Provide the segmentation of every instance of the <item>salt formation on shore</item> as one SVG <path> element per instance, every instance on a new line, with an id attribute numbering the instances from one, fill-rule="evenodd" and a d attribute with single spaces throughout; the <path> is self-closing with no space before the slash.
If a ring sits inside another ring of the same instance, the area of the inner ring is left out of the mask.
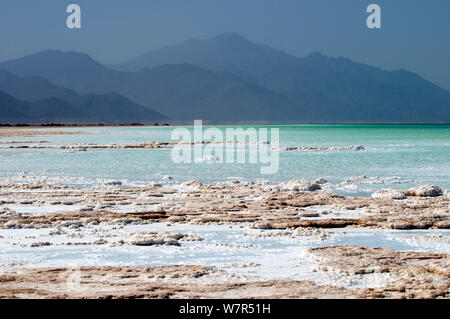
<path id="1" fill-rule="evenodd" d="M 427 184 L 421 186 L 415 187 L 408 190 L 388 189 L 382 189 L 377 191 L 372 194 L 372 198 L 379 199 L 386 199 L 401 200 L 405 199 L 409 196 L 428 197 L 435 197 L 443 195 L 443 191 L 437 186 L 432 184 Z"/>
<path id="2" fill-rule="evenodd" d="M 285 280 L 277 280 L 229 282 L 222 272 L 213 267 L 194 265 L 177 265 L 154 267 L 113 267 L 109 266 L 69 268 L 34 268 L 5 271 L 0 277 L 0 298 L 166 298 L 353 298 L 450 298 L 449 255 L 424 253 L 398 252 L 389 249 L 371 248 L 356 246 L 333 246 L 309 249 L 309 254 L 319 262 L 318 270 L 343 276 L 383 275 L 391 278 L 384 287 L 368 288 L 346 288 L 329 285 L 318 285 L 311 281 Z"/>
<path id="3" fill-rule="evenodd" d="M 204 184 L 194 181 L 187 181 L 179 191 L 175 188 L 157 183 L 151 183 L 147 186 L 123 187 L 120 181 L 108 181 L 105 188 L 80 189 L 61 185 L 49 185 L 8 184 L 0 185 L 0 228 L 37 228 L 58 226 L 76 228 L 82 227 L 87 222 L 114 224 L 135 223 L 145 223 L 157 221 L 169 221 L 199 224 L 208 223 L 255 223 L 267 228 L 281 229 L 303 227 L 369 227 L 407 229 L 420 229 L 435 228 L 446 229 L 450 227 L 449 213 L 450 195 L 434 185 L 426 185 L 407 190 L 381 190 L 374 193 L 371 198 L 347 198 L 321 189 L 321 184 L 304 180 L 294 180 L 277 185 L 260 185 L 252 183 L 234 182 L 211 184 Z M 355 218 L 342 218 L 332 211 L 362 209 L 366 214 L 354 214 Z M 326 207 L 330 211 L 320 210 L 310 210 L 314 207 Z"/>
<path id="4" fill-rule="evenodd" d="M 433 197 L 440 196 L 444 193 L 443 192 L 438 186 L 431 184 L 428 184 L 424 185 L 409 189 L 408 192 L 411 196 L 428 197 Z"/>
<path id="5" fill-rule="evenodd" d="M 176 232 L 144 232 L 140 233 L 131 234 L 128 238 L 128 243 L 132 245 L 144 246 L 155 245 L 180 245 L 180 240 L 189 241 L 202 240 L 200 237 L 192 235 L 183 234 Z"/>
<path id="6" fill-rule="evenodd" d="M 165 142 L 157 141 L 150 141 L 138 143 L 120 144 L 96 144 L 74 145 L 47 145 L 49 141 L 33 142 L 29 143 L 25 141 L 11 141 L 2 143 L 4 146 L 0 146 L 0 149 L 46 149 L 65 150 L 71 152 L 83 152 L 96 149 L 171 149 L 180 144 L 187 144 L 194 145 L 198 144 L 207 145 L 211 144 L 216 145 L 223 144 L 250 145 L 250 142 L 241 142 L 237 141 L 233 142 L 218 142 L 204 141 L 196 143 L 192 142 L 175 142 L 169 141 Z M 363 146 L 294 146 L 275 148 L 270 147 L 270 144 L 262 143 L 267 145 L 268 149 L 280 151 L 360 151 L 367 149 Z M 208 156 L 197 160 L 208 161 L 214 161 L 218 160 L 218 157 L 214 156 Z"/>
<path id="7" fill-rule="evenodd" d="M 9 243 L 14 248 L 41 252 L 38 256 L 45 256 L 45 252 L 60 247 L 101 247 L 103 253 L 111 249 L 186 249 L 192 245 L 204 243 L 202 236 L 190 231 L 166 231 L 175 225 L 204 226 L 235 227 L 244 229 L 250 238 L 300 238 L 304 241 L 322 245 L 333 236 L 344 236 L 351 230 L 407 230 L 420 229 L 443 230 L 450 229 L 450 194 L 435 185 L 425 185 L 405 190 L 381 190 L 374 193 L 371 198 L 344 197 L 326 190 L 327 180 L 319 179 L 312 182 L 305 180 L 294 180 L 275 185 L 238 181 L 204 184 L 192 180 L 179 185 L 156 182 L 141 186 L 128 186 L 117 180 L 111 180 L 100 186 L 79 188 L 64 185 L 0 183 L 0 227 L 4 232 L 0 241 Z M 79 268 L 85 290 L 69 290 L 63 289 L 71 270 L 66 268 L 29 268 L 20 268 L 20 260 L 6 260 L 2 262 L 0 277 L 0 297 L 106 297 L 215 297 L 219 296 L 240 297 L 350 297 L 371 298 L 394 297 L 427 298 L 449 297 L 449 255 L 429 252 L 403 252 L 390 249 L 340 245 L 310 248 L 298 262 L 308 262 L 307 266 L 313 268 L 317 281 L 281 279 L 265 280 L 243 277 L 206 265 L 149 267 L 113 267 L 102 265 Z M 260 248 L 253 243 L 217 242 L 213 249 L 224 249 L 228 252 L 241 251 L 245 254 L 255 253 Z M 26 242 L 14 242 L 15 236 L 23 229 L 27 234 Z M 167 225 L 164 231 L 147 231 L 146 227 L 160 224 Z M 334 285 L 319 282 L 321 277 L 337 278 Z M 446 245 L 443 238 L 436 236 L 431 239 L 438 244 Z M 418 237 L 414 239 L 423 242 L 430 239 Z M 344 230 L 340 235 L 332 231 Z M 257 267 L 256 263 L 246 268 Z M 106 274 L 112 275 L 102 280 Z"/>
<path id="8" fill-rule="evenodd" d="M 320 190 L 321 186 L 317 183 L 313 182 L 306 181 L 308 180 L 296 179 L 298 180 L 292 180 L 285 183 L 280 184 L 281 188 L 281 189 L 289 191 L 311 191 Z"/>

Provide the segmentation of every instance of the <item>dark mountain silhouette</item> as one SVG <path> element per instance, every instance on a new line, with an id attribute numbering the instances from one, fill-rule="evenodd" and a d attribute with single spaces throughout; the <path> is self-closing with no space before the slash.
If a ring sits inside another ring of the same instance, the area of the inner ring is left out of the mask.
<path id="1" fill-rule="evenodd" d="M 290 120 L 297 112 L 293 104 L 285 97 L 275 92 L 270 91 L 231 73 L 210 71 L 189 64 L 167 65 L 152 69 L 146 69 L 133 73 L 122 72 L 122 80 L 107 84 L 104 82 L 97 86 L 93 83 L 90 89 L 97 95 L 104 91 L 117 92 L 136 102 L 134 106 L 138 104 L 148 106 L 176 120 L 185 121 L 200 118 L 207 121 L 220 122 L 252 121 L 265 122 Z M 86 94 L 79 95 L 74 91 L 81 86 L 76 84 L 71 90 L 52 84 L 43 77 L 42 73 L 57 82 L 57 77 L 50 73 L 45 74 L 43 67 L 37 76 L 28 74 L 29 78 L 19 78 L 6 71 L 0 71 L 0 89 L 23 99 L 34 100 L 45 97 L 58 97 L 80 107 L 86 106 Z M 34 57 L 24 57 L 24 64 L 36 61 Z M 73 54 L 69 54 L 67 64 L 76 62 L 72 60 Z M 114 76 L 118 72 L 104 68 L 103 72 L 111 72 Z M 85 77 L 95 78 L 95 74 L 88 73 Z M 8 62 L 0 65 L 6 67 L 11 67 Z M 75 80 L 65 81 L 63 83 L 75 83 Z M 103 112 L 104 116 L 115 112 Z M 95 107 L 91 105 L 90 110 L 94 111 Z M 101 99 L 94 99 L 98 104 Z M 118 120 L 124 120 L 122 115 Z M 102 108 L 107 107 L 104 102 Z M 18 65 L 16 60 L 13 65 Z M 80 69 L 88 69 L 87 66 Z"/>
<path id="2" fill-rule="evenodd" d="M 111 88 L 119 86 L 130 73 L 122 72 L 108 69 L 84 53 L 72 52 L 65 52 L 58 50 L 48 50 L 20 58 L 0 63 L 0 70 L 5 70 L 19 76 L 25 77 L 40 76 L 45 78 L 54 84 L 75 90 L 79 93 L 84 94 L 95 93 L 100 94 L 112 92 Z"/>
<path id="3" fill-rule="evenodd" d="M 404 70 L 392 71 L 385 71 L 379 68 L 353 62 L 349 59 L 328 57 L 319 53 L 313 53 L 301 59 L 301 64 L 289 67 L 277 68 L 260 77 L 258 82 L 264 87 L 284 95 L 292 101 L 301 101 L 310 109 L 315 109 L 315 120 L 323 119 L 328 121 L 345 122 L 414 122 L 418 123 L 427 122 L 450 122 L 450 93 L 415 74 Z"/>
<path id="4" fill-rule="evenodd" d="M 74 91 L 74 90 L 52 84 L 46 78 L 39 76 L 20 77 L 6 71 L 0 70 L 0 90 L 1 90 L 19 99 L 30 101 L 35 101 L 51 97 L 57 97 L 66 101 L 74 105 L 81 105 L 81 96 Z"/>
<path id="5" fill-rule="evenodd" d="M 190 64 L 180 64 L 178 65 L 166 65 L 150 69 L 144 69 L 134 74 L 132 78 L 123 85 L 119 91 L 123 94 L 134 99 L 140 103 L 150 105 L 171 117 L 177 119 L 190 120 L 198 118 L 215 122 L 264 121 L 285 121 L 290 119 L 294 114 L 295 109 L 292 103 L 281 95 L 246 81 L 241 78 L 230 73 L 209 71 Z"/>
<path id="6" fill-rule="evenodd" d="M 152 108 L 177 120 L 186 121 L 196 118 L 218 122 L 260 121 L 287 122 L 304 122 L 421 123 L 450 123 L 450 93 L 417 75 L 404 70 L 388 71 L 340 57 L 328 57 L 319 53 L 313 53 L 305 57 L 296 57 L 262 44 L 256 44 L 237 34 L 223 34 L 207 40 L 191 40 L 145 54 L 129 62 L 116 66 L 117 71 L 104 66 L 82 53 L 55 51 L 47 51 L 15 60 L 0 63 L 0 68 L 24 76 L 42 76 L 54 84 L 83 93 L 104 94 L 110 92 L 116 92 L 141 105 Z M 57 95 L 75 105 L 69 98 Z"/>
<path id="7" fill-rule="evenodd" d="M 341 122 L 450 122 L 450 93 L 415 74 L 404 70 L 392 71 L 385 71 L 379 68 L 351 61 L 350 59 L 329 57 L 319 53 L 314 53 L 302 58 L 290 55 L 262 44 L 256 44 L 235 33 L 231 33 L 204 40 L 191 40 L 144 54 L 131 61 L 114 67 L 124 70 L 137 70 L 142 68 L 174 63 L 191 63 L 210 70 L 231 72 L 265 88 L 281 94 L 289 98 L 293 104 L 309 108 L 305 118 L 310 121 Z M 306 119 L 298 113 L 297 120 Z"/>
<path id="8" fill-rule="evenodd" d="M 18 121 L 23 120 L 29 118 L 25 115 L 20 112 L 24 107 L 27 107 L 27 103 L 19 100 L 1 91 L 0 92 L 0 123 L 8 123 L 11 121 Z"/>
<path id="9" fill-rule="evenodd" d="M 114 124 L 136 122 L 153 123 L 159 120 L 166 120 L 167 117 L 153 110 L 139 105 L 116 93 L 79 95 L 75 91 L 59 86 L 54 85 L 44 78 L 40 77 L 18 77 L 6 71 L 0 71 L 0 90 L 9 94 L 7 99 L 1 101 L 6 110 L 18 112 L 18 114 L 10 113 L 0 117 L 0 123 L 9 122 L 22 118 L 24 123 L 52 122 L 65 123 L 93 123 L 100 122 Z"/>
<path id="10" fill-rule="evenodd" d="M 86 120 L 86 116 L 81 110 L 58 98 L 49 98 L 33 102 L 28 102 L 17 99 L 8 94 L 0 91 L 0 123 L 17 123 L 38 124 L 46 122 L 71 123 L 82 122 Z"/>
<path id="11" fill-rule="evenodd" d="M 163 115 L 155 110 L 144 107 L 133 102 L 121 95 L 116 93 L 108 93 L 106 94 L 92 94 L 81 96 L 81 100 L 82 100 L 80 108 L 87 114 L 89 118 L 101 120 L 103 122 L 115 124 L 137 122 L 147 124 L 152 124 L 158 121 L 167 120 L 167 116 Z"/>

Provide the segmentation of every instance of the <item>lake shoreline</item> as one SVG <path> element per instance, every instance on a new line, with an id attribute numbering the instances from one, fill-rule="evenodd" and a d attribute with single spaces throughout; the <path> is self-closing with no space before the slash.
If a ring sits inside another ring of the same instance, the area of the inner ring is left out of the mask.
<path id="1" fill-rule="evenodd" d="M 252 298 L 449 298 L 450 220 L 450 200 L 447 158 L 450 132 L 447 126 L 345 126 L 280 126 L 280 146 L 276 147 L 263 142 L 266 148 L 280 151 L 280 171 L 275 175 L 260 175 L 259 164 L 219 163 L 209 160 L 177 165 L 170 157 L 176 143 L 171 140 L 172 127 L 48 127 L 0 128 L 0 254 L 0 296 L 6 298 L 34 298 L 49 297 L 72 298 Z M 209 141 L 201 141 L 202 147 L 223 146 Z M 250 143 L 240 142 L 235 147 L 245 148 Z"/>

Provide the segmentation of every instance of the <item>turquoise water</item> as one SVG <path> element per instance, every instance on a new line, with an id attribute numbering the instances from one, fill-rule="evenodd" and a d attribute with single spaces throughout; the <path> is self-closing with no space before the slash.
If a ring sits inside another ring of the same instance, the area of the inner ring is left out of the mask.
<path id="1" fill-rule="evenodd" d="M 146 183 L 150 181 L 167 180 L 167 176 L 172 176 L 171 183 L 176 183 L 191 179 L 209 183 L 237 179 L 252 181 L 263 180 L 276 183 L 298 178 L 314 179 L 322 177 L 331 183 L 326 187 L 346 195 L 368 196 L 376 189 L 385 188 L 405 188 L 426 183 L 433 183 L 450 190 L 450 126 L 440 125 L 291 125 L 287 126 L 258 126 L 254 128 L 267 128 L 278 127 L 280 134 L 280 146 L 333 146 L 340 147 L 362 145 L 366 149 L 361 151 L 280 151 L 279 172 L 272 175 L 262 175 L 259 168 L 268 164 L 234 164 L 211 162 L 176 164 L 171 160 L 171 149 L 95 149 L 84 152 L 70 152 L 59 149 L 0 149 L 0 175 L 2 182 L 27 180 L 48 181 L 57 181 L 77 185 L 88 185 L 102 179 L 115 179 L 130 183 Z M 98 144 L 122 144 L 149 141 L 171 141 L 171 133 L 175 127 L 119 127 L 115 128 L 58 128 L 54 130 L 77 131 L 83 133 L 74 135 L 52 135 L 17 138 L 13 137 L 0 139 L 0 142 L 17 141 L 49 141 L 41 145 L 73 145 L 93 143 Z M 227 127 L 218 127 L 223 131 Z"/>

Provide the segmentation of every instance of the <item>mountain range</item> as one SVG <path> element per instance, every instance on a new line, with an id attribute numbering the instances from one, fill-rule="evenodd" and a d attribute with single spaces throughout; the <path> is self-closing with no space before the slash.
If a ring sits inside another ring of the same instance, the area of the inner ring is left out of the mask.
<path id="1" fill-rule="evenodd" d="M 0 104 L 1 110 L 0 123 L 14 121 L 20 115 L 40 121 L 61 119 L 65 116 L 85 122 L 94 120 L 106 123 L 135 122 L 151 123 L 163 119 L 174 122 L 189 122 L 194 119 L 201 119 L 213 123 L 387 123 L 450 123 L 450 93 L 416 74 L 405 70 L 387 71 L 341 57 L 329 57 L 317 52 L 303 57 L 297 57 L 261 44 L 254 43 L 235 33 L 229 33 L 203 40 L 189 40 L 179 44 L 152 51 L 122 64 L 105 66 L 83 53 L 49 50 L 0 63 Z M 11 97 L 19 102 L 13 103 Z M 26 108 L 18 106 L 28 104 Z"/>
<path id="2" fill-rule="evenodd" d="M 166 116 L 149 108 L 143 107 L 116 93 L 94 94 L 79 95 L 73 90 L 60 86 L 56 86 L 41 76 L 27 77 L 19 77 L 6 71 L 0 71 L 0 123 L 18 123 L 37 124 L 46 123 L 77 124 L 87 124 L 104 123 L 115 124 L 139 122 L 152 123 L 156 121 L 167 120 Z"/>

